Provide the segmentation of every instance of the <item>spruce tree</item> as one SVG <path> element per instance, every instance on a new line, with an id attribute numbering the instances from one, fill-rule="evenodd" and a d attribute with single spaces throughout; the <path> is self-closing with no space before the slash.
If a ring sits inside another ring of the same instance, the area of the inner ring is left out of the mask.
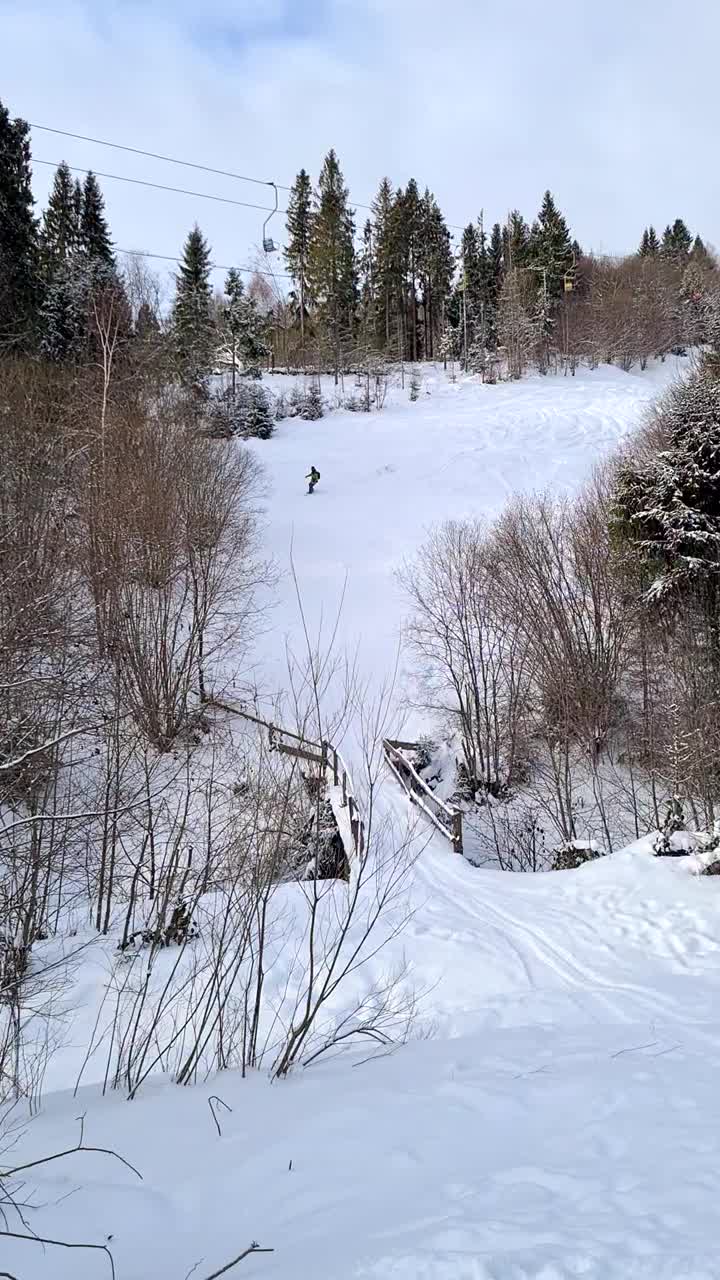
<path id="1" fill-rule="evenodd" d="M 438 204 L 431 192 L 427 188 L 421 201 L 420 220 L 419 270 L 423 310 L 423 354 L 426 359 L 432 359 L 443 330 L 446 307 L 454 270 L 450 233 Z"/>
<path id="2" fill-rule="evenodd" d="M 557 297 L 562 293 L 564 275 L 572 267 L 573 255 L 571 240 L 566 220 L 558 210 L 551 192 L 547 190 L 544 196 L 533 237 L 532 253 L 534 264 L 544 271 L 547 284 L 547 293 L 549 298 Z"/>
<path id="3" fill-rule="evenodd" d="M 639 256 L 652 258 L 657 257 L 660 251 L 660 244 L 654 226 L 650 225 L 644 231 L 639 250 Z"/>
<path id="4" fill-rule="evenodd" d="M 319 181 L 312 221 L 308 270 L 308 280 L 332 349 L 335 377 L 337 383 L 342 360 L 343 341 L 351 337 L 356 293 L 355 265 L 353 241 L 354 229 L 353 213 L 348 206 L 348 193 L 335 151 L 331 150 L 325 158 Z"/>
<path id="5" fill-rule="evenodd" d="M 101 259 L 75 253 L 57 265 L 46 286 L 40 315 L 41 351 L 46 358 L 55 362 L 80 361 L 87 358 L 93 351 L 94 304 L 111 290 L 121 336 L 126 337 L 130 327 L 129 309 L 122 285 L 112 267 Z"/>
<path id="6" fill-rule="evenodd" d="M 285 250 L 285 256 L 289 271 L 297 287 L 298 294 L 301 343 L 304 353 L 305 333 L 305 321 L 310 298 L 308 286 L 308 265 L 309 261 L 312 220 L 312 191 L 310 178 L 305 169 L 301 169 L 296 178 L 288 199 L 287 222 L 288 244 Z"/>
<path id="7" fill-rule="evenodd" d="M 33 209 L 34 204 L 31 187 L 31 159 L 28 124 L 20 119 L 11 119 L 8 111 L 0 102 L 0 352 L 31 350 L 35 341 L 40 299 L 40 270 L 38 228 Z"/>
<path id="8" fill-rule="evenodd" d="M 260 379 L 262 359 L 267 355 L 267 345 L 265 339 L 265 323 L 258 311 L 256 301 L 246 293 L 239 273 L 236 268 L 231 268 L 226 278 L 225 289 L 226 304 L 223 314 L 223 328 L 231 351 L 232 367 L 232 388 L 235 395 L 236 363 L 240 360 L 247 376 Z"/>
<path id="9" fill-rule="evenodd" d="M 393 307 L 394 291 L 393 283 L 396 252 L 395 221 L 394 212 L 395 198 L 390 180 L 386 177 L 382 181 L 372 205 L 372 238 L 374 297 L 375 308 L 374 329 L 377 342 L 389 347 L 394 329 L 395 316 Z"/>
<path id="10" fill-rule="evenodd" d="M 666 226 L 663 236 L 661 251 L 664 258 L 676 263 L 684 263 L 688 258 L 692 244 L 692 237 L 686 225 L 682 219 L 678 218 L 672 225 Z"/>
<path id="11" fill-rule="evenodd" d="M 530 246 L 530 234 L 528 226 L 521 213 L 517 210 L 513 210 L 510 214 L 506 226 L 503 230 L 503 248 L 504 268 L 506 273 L 514 269 L 519 269 L 527 265 Z"/>
<path id="12" fill-rule="evenodd" d="M 208 379 L 213 370 L 216 352 L 217 338 L 213 316 L 210 277 L 210 249 L 196 223 L 185 242 L 181 264 L 176 280 L 176 293 L 173 311 L 173 335 L 179 376 L 185 386 L 206 390 Z"/>
<path id="13" fill-rule="evenodd" d="M 717 635 L 720 583 L 720 380 L 707 370 L 701 370 L 669 392 L 659 411 L 659 421 L 667 443 L 665 449 L 646 459 L 629 458 L 619 469 L 614 509 L 614 528 L 624 543 L 633 545 L 636 555 L 646 565 L 650 599 L 655 601 L 693 599 L 709 612 L 709 620 Z"/>
<path id="14" fill-rule="evenodd" d="M 115 262 L 108 224 L 104 210 L 104 199 L 95 175 L 90 170 L 86 176 L 83 186 L 79 241 L 81 250 L 89 257 L 102 261 L 111 267 L 115 267 Z"/>
<path id="15" fill-rule="evenodd" d="M 712 255 L 707 249 L 700 235 L 696 235 L 690 254 L 690 260 L 697 265 L 706 269 L 713 269 L 715 265 Z"/>
<path id="16" fill-rule="evenodd" d="M 56 170 L 47 206 L 43 215 L 41 238 L 42 260 L 46 277 L 51 278 L 56 269 L 78 249 L 79 231 L 75 199 L 75 185 L 68 165 L 63 161 Z"/>
<path id="17" fill-rule="evenodd" d="M 504 250 L 501 224 L 496 222 L 493 226 L 491 233 L 489 249 L 491 287 L 493 304 L 496 308 L 502 285 L 505 267 L 504 262 Z"/>

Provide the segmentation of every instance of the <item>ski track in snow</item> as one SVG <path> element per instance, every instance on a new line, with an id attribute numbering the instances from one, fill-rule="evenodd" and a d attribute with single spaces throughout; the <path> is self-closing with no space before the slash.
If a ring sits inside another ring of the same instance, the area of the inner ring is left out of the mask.
<path id="1" fill-rule="evenodd" d="M 230 1074 L 189 1090 L 153 1081 L 134 1104 L 84 1087 L 77 1099 L 61 1089 L 73 1085 L 82 1053 L 82 1025 L 51 1069 L 54 1092 L 23 1141 L 23 1159 L 73 1144 L 77 1115 L 86 1111 L 86 1141 L 117 1149 L 144 1172 L 142 1184 L 117 1164 L 87 1155 L 46 1167 L 33 1184 L 46 1207 L 32 1224 L 48 1236 L 112 1242 L 119 1280 L 182 1280 L 196 1263 L 198 1280 L 224 1264 L 255 1238 L 276 1252 L 247 1259 L 233 1274 L 255 1280 L 718 1280 L 720 1265 L 714 1230 L 720 1138 L 717 1079 L 720 1062 L 720 883 L 694 879 L 681 863 L 653 861 L 642 844 L 572 872 L 532 877 L 473 868 L 422 827 L 423 848 L 413 874 L 410 919 L 401 937 L 367 966 L 366 982 L 405 958 L 417 987 L 428 991 L 424 1017 L 435 1022 L 434 1036 L 362 1065 L 351 1056 L 325 1062 L 279 1086 Z M 637 422 L 644 407 L 674 372 L 670 364 L 637 376 L 606 370 L 495 387 L 450 382 L 428 369 L 418 405 L 395 392 L 381 415 L 334 414 L 317 423 L 285 422 L 272 441 L 255 446 L 269 472 L 268 537 L 280 566 L 287 572 L 290 544 L 311 626 L 332 617 L 347 572 L 347 594 L 339 625 L 339 648 L 357 653 L 360 672 L 377 689 L 395 665 L 404 605 L 392 573 L 433 522 L 450 516 L 493 515 L 517 489 L 577 487 L 598 458 Z M 0 1241 L 0 1267 L 26 1280 L 89 1280 L 102 1274 L 103 1257 Z M 284 579 L 273 632 L 264 637 L 258 671 L 269 688 L 283 680 L 286 641 L 302 649 L 291 583 Z M 80 974 L 75 1003 L 89 1018 L 107 975 L 102 954 Z M 400 824 L 408 821 L 408 804 L 390 777 L 383 781 L 380 812 Z M 230 1104 L 218 1138 L 207 1107 L 212 1092 Z M 311 503 L 302 479 L 313 462 L 322 473 Z M 395 706 L 398 717 L 404 700 L 401 676 Z M 405 734 L 423 726 L 408 716 Z M 353 733 L 342 749 L 353 759 Z"/>

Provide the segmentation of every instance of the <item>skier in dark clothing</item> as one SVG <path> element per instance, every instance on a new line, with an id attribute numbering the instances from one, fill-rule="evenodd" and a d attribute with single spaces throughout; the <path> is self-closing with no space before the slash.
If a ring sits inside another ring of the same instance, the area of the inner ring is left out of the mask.
<path id="1" fill-rule="evenodd" d="M 308 493 L 312 494 L 316 485 L 320 479 L 320 474 L 313 464 L 310 473 L 305 477 L 309 481 Z"/>

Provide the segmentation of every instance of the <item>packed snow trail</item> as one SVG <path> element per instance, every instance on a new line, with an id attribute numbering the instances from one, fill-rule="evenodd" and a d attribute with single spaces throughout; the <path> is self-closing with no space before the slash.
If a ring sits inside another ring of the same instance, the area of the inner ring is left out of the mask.
<path id="1" fill-rule="evenodd" d="M 717 1082 L 720 1065 L 720 880 L 692 877 L 686 861 L 653 860 L 646 843 L 568 873 L 515 875 L 473 868 L 436 832 L 418 827 L 422 850 L 412 872 L 405 929 L 341 994 L 346 1003 L 403 963 L 424 998 L 414 1040 L 394 1054 L 367 1061 L 368 1048 L 322 1062 L 278 1085 L 229 1072 L 191 1090 L 152 1080 L 135 1102 L 98 1097 L 105 1057 L 91 1058 L 79 1097 L 71 1094 L 114 958 L 114 939 L 97 941 L 78 970 L 65 1044 L 48 1062 L 45 1111 L 23 1137 L 23 1160 L 72 1146 L 84 1111 L 87 1142 L 117 1150 L 143 1173 L 142 1183 L 117 1162 L 81 1155 L 39 1169 L 31 1189 L 44 1207 L 32 1226 L 53 1239 L 111 1241 L 119 1280 L 203 1280 L 256 1239 L 275 1252 L 246 1259 L 236 1274 L 256 1280 L 719 1280 L 715 1220 L 720 1131 Z M 395 390 L 381 415 L 336 413 L 316 423 L 285 422 L 272 440 L 254 446 L 269 472 L 268 543 L 285 571 L 291 548 L 310 626 L 331 620 L 347 574 L 347 593 L 338 626 L 338 651 L 353 654 L 375 693 L 395 669 L 404 605 L 392 574 L 401 559 L 413 554 L 431 523 L 454 516 L 493 515 L 512 490 L 580 484 L 595 460 L 636 424 L 646 404 L 674 372 L 671 363 L 639 376 L 608 369 L 499 387 L 447 383 L 440 371 L 428 373 L 417 405 Z M 96 1280 L 102 1257 L 0 1240 L 0 1269 L 27 1280 Z M 283 684 L 286 640 L 301 655 L 302 636 L 292 584 L 286 575 L 256 672 L 267 691 Z M 410 804 L 390 776 L 379 789 L 378 817 L 406 827 Z M 401 668 L 389 733 L 400 733 L 405 693 Z M 360 760 L 355 724 L 342 748 L 354 775 Z M 314 461 L 323 477 L 309 505 L 303 478 Z M 219 1137 L 208 1108 L 210 1093 L 226 1102 Z M 408 737 L 428 724 L 416 715 L 403 728 Z M 285 969 L 268 974 L 268 985 L 282 991 Z"/>

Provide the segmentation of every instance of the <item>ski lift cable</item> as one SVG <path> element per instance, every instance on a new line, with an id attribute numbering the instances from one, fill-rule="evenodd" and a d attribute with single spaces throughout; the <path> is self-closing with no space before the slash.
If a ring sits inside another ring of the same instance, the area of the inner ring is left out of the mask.
<path id="1" fill-rule="evenodd" d="M 278 191 L 290 192 L 292 187 L 252 176 L 243 175 L 227 170 L 212 167 L 201 163 L 157 153 L 141 148 L 113 142 L 73 132 L 39 124 L 30 124 L 31 129 L 50 133 L 158 160 L 257 185 L 274 186 Z M 356 208 L 372 212 L 372 205 L 352 200 L 351 204 Z M 466 228 L 458 224 L 446 223 L 447 227 L 460 232 Z M 287 210 L 278 210 L 279 213 Z M 84 168 L 81 172 L 87 172 Z"/>
<path id="2" fill-rule="evenodd" d="M 172 186 L 93 169 L 95 176 L 150 188 L 194 197 L 235 206 L 273 213 L 278 211 L 286 214 L 286 210 L 268 209 L 268 206 L 263 206 L 226 197 Z M 33 157 L 32 163 L 57 168 L 59 162 L 46 160 Z M 89 169 L 76 166 L 67 165 L 71 172 L 78 173 L 87 173 Z"/>
<path id="3" fill-rule="evenodd" d="M 153 259 L 177 263 L 181 263 L 183 259 L 175 255 L 170 255 L 135 249 L 128 249 L 116 247 L 116 252 L 121 255 Z M 289 273 L 271 271 L 248 265 L 235 265 L 234 269 L 246 274 L 266 276 L 273 278 L 293 279 Z M 234 268 L 227 265 L 211 261 L 210 266 L 211 270 L 221 270 L 226 272 Z"/>
<path id="4" fill-rule="evenodd" d="M 203 164 L 150 151 L 140 148 L 108 141 L 48 126 L 36 124 L 31 124 L 31 129 L 55 134 L 130 153 L 181 166 L 195 169 L 225 177 L 258 185 L 270 185 L 267 180 L 263 180 L 250 176 L 242 175 L 232 171 L 216 168 Z M 272 183 L 282 191 L 291 191 L 290 187 Z"/>

